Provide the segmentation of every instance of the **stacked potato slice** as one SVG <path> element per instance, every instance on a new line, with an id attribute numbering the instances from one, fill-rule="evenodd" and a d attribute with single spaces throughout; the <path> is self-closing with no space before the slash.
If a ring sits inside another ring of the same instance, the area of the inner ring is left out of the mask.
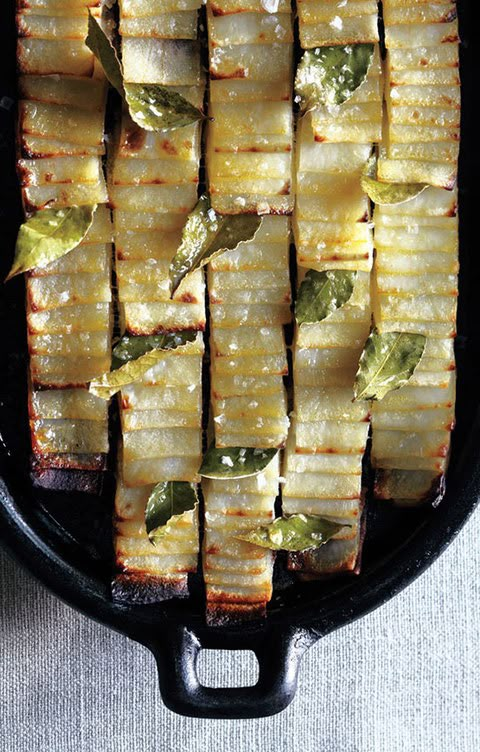
<path id="1" fill-rule="evenodd" d="M 289 219 L 281 217 L 265 217 L 255 239 L 211 262 L 208 273 L 211 319 L 211 390 L 214 433 L 217 447 L 283 447 L 289 424 L 283 376 L 288 370 L 283 325 L 290 321 L 289 240 Z M 271 596 L 272 554 L 250 544 L 233 540 L 233 533 L 271 521 L 279 485 L 278 458 L 260 476 L 232 481 L 210 480 L 202 484 L 205 501 L 205 532 L 204 565 L 207 599 L 207 617 L 211 623 L 250 618 L 261 614 Z"/>
<path id="2" fill-rule="evenodd" d="M 173 39 L 184 40 L 197 40 L 198 14 L 198 9 L 201 4 L 198 0 L 156 0 L 120 0 L 121 9 L 119 31 L 123 39 L 129 37 L 137 40 L 134 44 L 140 47 L 142 46 L 138 40 L 144 38 L 151 38 L 159 40 Z M 168 55 L 169 48 L 165 46 L 165 50 Z"/>
<path id="3" fill-rule="evenodd" d="M 144 374 L 140 382 L 124 387 L 121 394 L 121 414 L 123 445 L 123 477 L 127 486 L 134 487 L 166 480 L 193 481 L 200 465 L 202 448 L 201 423 L 201 377 L 204 348 L 202 335 L 198 334 L 196 340 L 174 350 L 165 350 L 155 365 Z"/>
<path id="4" fill-rule="evenodd" d="M 115 501 L 115 546 L 116 566 L 120 573 L 116 577 L 112 587 L 113 597 L 119 600 L 127 600 L 139 603 L 156 602 L 163 599 L 188 596 L 188 573 L 197 571 L 198 549 L 198 514 L 196 509 L 186 512 L 178 519 L 171 522 L 162 544 L 154 547 L 145 534 L 145 508 L 150 494 L 154 486 L 128 487 L 123 480 L 120 468 L 117 480 L 117 489 Z"/>
<path id="5" fill-rule="evenodd" d="M 362 493 L 362 462 L 369 431 L 369 405 L 353 402 L 353 385 L 360 355 L 370 329 L 370 272 L 373 261 L 373 243 L 368 198 L 362 191 L 360 177 L 372 149 L 372 142 L 381 139 L 382 87 L 379 51 L 377 45 L 366 79 L 343 105 L 318 108 L 303 117 L 298 126 L 296 168 L 296 202 L 294 225 L 300 284 L 309 268 L 317 271 L 346 270 L 358 272 L 350 301 L 319 323 L 303 323 L 297 326 L 294 344 L 294 385 L 295 419 L 286 450 L 283 495 L 284 514 L 303 513 L 321 515 L 345 524 L 333 540 L 315 551 L 289 555 L 289 566 L 307 578 L 356 568 L 359 556 L 361 533 Z M 307 40 L 315 29 L 315 44 L 340 44 L 346 39 L 329 38 L 327 14 L 333 9 L 334 3 L 302 3 L 299 7 L 301 36 Z M 312 29 L 305 25 L 305 18 L 315 18 L 317 25 Z M 372 34 L 366 32 L 358 41 L 371 42 Z M 349 13 L 351 6 L 366 6 L 370 3 L 345 3 Z M 365 24 L 376 38 L 376 14 L 375 25 Z"/>
<path id="6" fill-rule="evenodd" d="M 29 274 L 27 286 L 30 362 L 33 385 L 45 388 L 56 388 L 81 387 L 108 367 L 110 363 L 110 320 L 111 226 L 109 212 L 105 207 L 98 207 L 93 225 L 82 243 L 74 251 L 44 267 L 35 269 Z"/>
<path id="7" fill-rule="evenodd" d="M 208 26 L 210 53 L 210 115 L 214 118 L 209 127 L 207 154 L 208 178 L 213 207 L 221 213 L 290 214 L 293 208 L 291 158 L 293 125 L 292 106 L 293 26 L 290 2 L 281 0 L 270 13 L 269 4 L 259 0 L 212 0 L 208 5 Z"/>
<path id="8" fill-rule="evenodd" d="M 187 513 L 179 526 L 174 526 L 155 548 L 147 538 L 144 517 L 146 502 L 155 484 L 164 481 L 196 481 L 202 450 L 202 361 L 204 350 L 202 331 L 205 326 L 204 279 L 201 271 L 191 274 L 170 300 L 169 264 L 181 242 L 181 233 L 188 214 L 196 204 L 199 175 L 201 130 L 198 123 L 172 131 L 150 132 L 139 128 L 124 110 L 110 180 L 110 195 L 114 210 L 117 279 L 121 326 L 129 335 L 146 335 L 185 330 L 199 330 L 196 340 L 174 350 L 166 350 L 154 367 L 144 374 L 140 382 L 122 389 L 120 401 L 123 450 L 120 454 L 120 477 L 116 499 L 117 534 L 116 545 L 117 565 L 123 571 L 114 584 L 114 597 L 146 601 L 187 595 L 187 574 L 196 569 L 198 549 L 197 512 Z M 201 69 L 199 44 L 196 40 L 199 1 L 120 0 L 120 27 L 123 69 L 126 81 L 171 87 L 201 109 L 203 103 L 204 79 Z"/>
<path id="9" fill-rule="evenodd" d="M 356 89 L 348 100 L 339 106 L 330 104 L 317 107 L 311 112 L 312 127 L 315 141 L 324 142 L 365 144 L 380 141 L 382 136 L 382 121 L 380 116 L 382 107 L 383 93 L 383 81 L 379 47 L 375 45 L 373 59 L 368 71 L 366 80 Z"/>
<path id="10" fill-rule="evenodd" d="M 213 625 L 242 621 L 263 616 L 266 606 L 272 595 L 272 576 L 274 556 L 272 552 L 235 538 L 235 535 L 272 521 L 274 514 L 274 503 L 278 493 L 279 471 L 278 455 L 261 474 L 253 477 L 233 480 L 205 480 L 202 485 L 205 501 L 205 532 L 203 566 L 207 597 L 207 622 Z"/>
<path id="11" fill-rule="evenodd" d="M 380 179 L 396 182 L 418 182 L 451 189 L 456 181 L 460 126 L 460 96 L 458 62 L 458 32 L 455 1 L 449 0 L 438 0 L 434 4 L 416 0 L 386 0 L 383 4 L 387 52 L 386 67 L 386 91 L 387 119 L 378 170 Z"/>
<path id="12" fill-rule="evenodd" d="M 315 140 L 312 130 L 311 115 L 307 114 L 299 122 L 297 138 L 297 154 L 296 207 L 293 221 L 298 263 L 300 267 L 325 271 L 331 269 L 343 269 L 370 273 L 373 260 L 373 247 L 368 198 L 361 189 L 360 176 L 373 148 L 370 142 L 347 143 L 331 142 L 320 143 Z M 381 105 L 379 101 L 376 122 L 380 122 Z"/>
<path id="13" fill-rule="evenodd" d="M 302 48 L 307 49 L 318 46 L 343 45 L 378 41 L 378 13 L 377 0 L 322 0 L 297 0 L 299 23 L 300 41 Z"/>
<path id="14" fill-rule="evenodd" d="M 143 130 L 124 112 L 111 182 L 110 195 L 114 208 L 115 236 L 117 255 L 117 275 L 122 318 L 126 329 L 133 334 L 150 334 L 155 332 L 188 329 L 203 330 L 205 325 L 204 285 L 202 272 L 193 273 L 170 301 L 169 264 L 179 244 L 186 216 L 196 204 L 200 156 L 200 123 L 170 131 L 154 132 Z M 120 4 L 120 28 L 122 35 L 122 59 L 126 81 L 170 86 L 198 107 L 203 107 L 204 79 L 200 64 L 200 51 L 196 36 L 199 0 L 184 10 L 185 2 L 142 2 L 138 0 L 123 0 Z M 185 32 L 189 38 L 177 37 Z"/>
<path id="15" fill-rule="evenodd" d="M 84 45 L 87 29 L 87 7 L 95 15 L 99 17 L 101 4 L 99 0 L 35 0 L 17 0 L 17 26 L 19 41 L 17 56 L 22 73 L 33 75 L 42 75 L 55 74 L 86 77 L 92 76 L 94 68 L 94 58 L 90 50 Z"/>
<path id="16" fill-rule="evenodd" d="M 283 325 L 291 320 L 290 308 L 291 290 L 289 276 L 289 222 L 287 218 L 265 217 L 254 240 L 241 245 L 237 250 L 226 252 L 209 265 L 208 277 L 211 318 L 211 355 L 212 405 L 216 445 L 220 447 L 238 446 L 270 448 L 284 446 L 289 425 L 283 377 L 288 371 Z"/>
<path id="17" fill-rule="evenodd" d="M 430 187 L 413 200 L 396 206 L 377 206 L 375 212 L 376 268 L 374 282 L 374 312 L 376 324 L 380 331 L 405 331 L 427 335 L 425 354 L 407 386 L 388 395 L 380 402 L 374 403 L 372 420 L 373 434 L 372 459 L 377 471 L 376 494 L 381 498 L 393 498 L 400 503 L 411 504 L 430 498 L 440 490 L 447 462 L 451 431 L 454 419 L 455 385 L 455 363 L 453 347 L 455 332 L 458 260 L 458 225 L 456 213 L 457 192 Z"/>
<path id="18" fill-rule="evenodd" d="M 375 210 L 375 243 L 377 251 L 375 282 L 375 317 L 378 328 L 382 331 L 402 331 L 417 332 L 434 338 L 453 338 L 455 333 L 457 293 L 458 250 L 457 192 L 429 187 L 417 197 L 403 204 L 388 206 L 377 206 Z"/>
<path id="19" fill-rule="evenodd" d="M 293 26 L 290 3 L 282 0 L 273 9 L 259 1 L 215 0 L 207 4 L 210 57 L 210 103 L 207 150 L 207 176 L 213 208 L 223 214 L 289 215 L 293 209 L 291 156 L 293 140 L 292 90 L 292 54 Z M 254 239 L 210 262 L 208 275 L 211 321 L 211 399 L 216 447 L 284 447 L 288 431 L 287 402 L 283 379 L 288 370 L 283 326 L 290 322 L 291 290 L 289 272 L 290 223 L 287 217 L 266 215 Z M 232 541 L 232 531 L 239 528 L 241 514 L 243 527 L 255 527 L 255 519 L 271 519 L 278 490 L 278 461 L 257 479 L 206 482 L 204 490 L 206 509 L 206 542 L 204 559 L 210 619 L 214 621 L 248 616 L 264 609 L 271 592 L 272 557 L 249 544 Z M 236 567 L 241 567 L 241 575 L 234 574 Z M 243 562 L 234 561 L 237 552 Z M 244 584 L 251 577 L 250 589 Z"/>
<path id="20" fill-rule="evenodd" d="M 291 156 L 293 140 L 292 93 L 292 20 L 290 3 L 277 3 L 274 12 L 269 12 L 268 5 L 259 1 L 216 0 L 207 5 L 210 54 L 210 115 L 214 118 L 208 129 L 207 172 L 213 208 L 222 213 L 288 214 L 292 210 L 291 185 Z M 290 321 L 289 240 L 289 221 L 284 217 L 268 216 L 252 241 L 224 254 L 210 264 L 208 278 L 211 310 L 212 400 L 216 443 L 218 447 L 235 446 L 280 447 L 285 443 L 288 425 L 283 377 L 287 370 L 283 325 Z"/>
<path id="21" fill-rule="evenodd" d="M 210 264 L 208 273 L 211 319 L 211 390 L 214 433 L 217 447 L 281 447 L 285 443 L 289 424 L 283 375 L 288 372 L 283 325 L 290 321 L 289 240 L 289 219 L 281 217 L 265 217 L 254 240 L 224 254 Z M 273 554 L 248 543 L 235 540 L 232 536 L 237 532 L 267 523 L 273 518 L 275 501 L 279 488 L 278 457 L 263 473 L 256 477 L 234 480 L 208 480 L 202 484 L 205 501 L 204 573 L 207 596 L 207 618 L 211 624 L 253 618 L 262 614 L 271 595 Z"/>
<path id="22" fill-rule="evenodd" d="M 182 230 L 188 214 L 196 203 L 200 153 L 200 132 L 198 124 L 172 131 L 148 132 L 136 126 L 125 111 L 122 117 L 122 127 L 111 180 L 110 194 L 114 209 L 116 256 L 116 267 L 122 324 L 129 333 L 142 335 L 167 331 L 191 329 L 203 330 L 205 326 L 204 283 L 203 272 L 192 273 L 170 300 L 169 264 L 181 242 Z M 195 102 L 201 104 L 201 88 L 197 87 Z"/>
<path id="23" fill-rule="evenodd" d="M 19 161 L 19 175 L 26 212 L 46 207 L 106 203 L 107 197 L 100 156 L 104 151 L 105 81 L 102 74 L 95 75 L 94 56 L 84 44 L 87 28 L 87 6 L 99 5 L 95 2 L 73 3 L 50 2 L 35 0 L 17 14 L 18 42 L 18 61 L 20 72 L 19 132 L 22 157 Z"/>
<path id="24" fill-rule="evenodd" d="M 454 418 L 455 386 L 455 363 L 453 345 L 456 329 L 458 252 L 457 194 L 455 188 L 459 134 L 460 96 L 458 66 L 458 38 L 455 2 L 444 1 L 434 4 L 392 0 L 384 0 L 384 11 L 387 52 L 387 116 L 378 169 L 379 178 L 400 182 L 422 182 L 432 186 L 411 201 L 395 206 L 377 206 L 375 212 L 376 270 L 374 284 L 374 314 L 378 330 L 420 333 L 427 336 L 424 355 L 409 384 L 398 392 L 393 392 L 374 406 L 372 422 L 373 432 L 372 460 L 377 469 L 376 493 L 379 498 L 395 499 L 400 504 L 411 505 L 433 498 L 442 491 Z"/>
<path id="25" fill-rule="evenodd" d="M 195 341 L 175 350 L 165 351 L 164 355 L 143 377 L 140 382 L 123 388 L 121 395 L 121 421 L 123 445 L 119 455 L 119 466 L 115 507 L 116 527 L 115 546 L 117 566 L 120 572 L 113 585 L 113 594 L 116 599 L 143 602 L 188 596 L 187 580 L 189 572 L 196 571 L 199 547 L 198 532 L 198 510 L 185 513 L 177 523 L 171 525 L 161 541 L 155 546 L 148 540 L 145 523 L 145 510 L 148 498 L 156 483 L 164 481 L 196 481 L 202 453 L 202 363 L 204 351 L 203 336 L 199 333 Z"/>
<path id="26" fill-rule="evenodd" d="M 321 574 L 354 569 L 358 560 L 362 503 L 362 462 L 369 431 L 369 405 L 365 403 L 353 403 L 353 385 L 360 355 L 370 329 L 369 274 L 359 272 L 352 299 L 322 322 L 301 325 L 297 327 L 294 345 L 294 371 L 295 417 L 287 445 L 284 473 L 286 480 L 283 490 L 283 513 L 288 514 L 304 513 L 323 516 L 350 526 L 341 529 L 332 541 L 312 552 L 289 555 L 289 567 L 305 572 Z"/>
<path id="27" fill-rule="evenodd" d="M 97 206 L 93 224 L 81 245 L 62 258 L 30 273 L 27 280 L 27 308 L 31 385 L 29 405 L 36 481 L 47 486 L 89 489 L 97 486 L 98 474 L 61 471 L 98 471 L 104 469 L 108 447 L 107 405 L 87 392 L 87 382 L 109 368 L 111 347 L 111 251 L 112 233 L 110 211 L 104 206 Z M 62 3 L 57 0 L 33 0 L 27 3 L 20 2 L 17 23 L 19 32 L 18 53 L 20 73 L 19 86 L 19 152 L 18 169 L 25 209 L 30 212 L 48 207 L 67 209 L 72 206 L 102 204 L 108 200 L 100 159 L 104 151 L 104 126 L 106 87 L 104 76 L 96 71 L 93 56 L 84 44 L 87 28 L 87 7 L 99 5 L 92 1 Z"/>

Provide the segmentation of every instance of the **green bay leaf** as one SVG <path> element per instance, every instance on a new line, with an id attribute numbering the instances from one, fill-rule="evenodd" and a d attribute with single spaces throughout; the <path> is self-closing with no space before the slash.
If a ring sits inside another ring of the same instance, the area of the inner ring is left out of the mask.
<path id="1" fill-rule="evenodd" d="M 39 210 L 21 226 L 18 234 L 13 264 L 6 280 L 36 267 L 44 267 L 75 249 L 85 237 L 92 224 L 96 206 L 74 206 L 66 208 Z"/>
<path id="2" fill-rule="evenodd" d="M 121 64 L 115 49 L 99 23 L 88 8 L 88 31 L 85 43 L 100 63 L 108 80 L 115 89 L 123 96 L 125 96 L 123 81 L 123 72 Z"/>
<path id="3" fill-rule="evenodd" d="M 85 43 L 100 62 L 107 78 L 113 86 L 125 100 L 132 118 L 141 128 L 151 131 L 164 131 L 184 127 L 200 120 L 204 119 L 203 113 L 195 107 L 184 97 L 170 88 L 155 84 L 141 84 L 124 82 L 123 68 L 116 51 L 101 26 L 89 10 L 88 31 Z"/>
<path id="4" fill-rule="evenodd" d="M 313 515 L 296 514 L 277 518 L 272 523 L 258 527 L 234 536 L 235 538 L 246 541 L 255 545 L 272 550 L 301 551 L 318 548 L 326 543 L 344 527 L 348 527 L 348 525 L 341 524 L 328 519 Z"/>
<path id="5" fill-rule="evenodd" d="M 331 270 L 319 272 L 315 270 L 309 270 L 300 286 L 295 307 L 295 316 L 298 324 L 320 322 L 348 302 L 352 295 L 357 275 L 356 271 L 336 270 Z"/>
<path id="6" fill-rule="evenodd" d="M 367 340 L 359 364 L 354 386 L 355 401 L 362 400 L 380 400 L 391 391 L 399 389 L 409 381 L 421 359 L 425 348 L 426 337 L 420 334 L 396 332 L 379 333 L 374 330 Z"/>
<path id="7" fill-rule="evenodd" d="M 247 477 L 256 475 L 263 471 L 278 453 L 278 449 L 243 448 L 238 447 L 220 448 L 211 445 L 204 456 L 199 472 L 201 476 L 214 479 L 231 479 Z"/>
<path id="8" fill-rule="evenodd" d="M 150 542 L 154 545 L 160 543 L 187 513 L 196 509 L 198 504 L 198 498 L 196 486 L 192 483 L 177 481 L 159 482 L 151 492 L 146 506 L 145 517 L 146 529 Z"/>
<path id="9" fill-rule="evenodd" d="M 340 105 L 347 101 L 365 80 L 373 58 L 374 50 L 374 44 L 367 43 L 351 45 L 319 47 L 305 52 L 297 69 L 295 84 L 296 98 L 303 112 L 311 110 L 323 105 Z"/>
<path id="10" fill-rule="evenodd" d="M 191 330 L 176 332 L 169 332 L 157 335 L 148 335 L 142 336 L 124 335 L 114 348 L 112 352 L 112 370 L 116 370 L 126 363 L 139 358 L 143 355 L 153 350 L 168 350 L 175 349 L 195 340 L 198 332 Z"/>
<path id="11" fill-rule="evenodd" d="M 172 296 L 187 275 L 203 266 L 226 251 L 236 249 L 240 243 L 252 240 L 255 236 L 262 222 L 262 217 L 255 215 L 219 215 L 212 207 L 208 194 L 203 194 L 188 218 L 183 231 L 181 244 L 170 265 L 171 292 Z"/>
<path id="12" fill-rule="evenodd" d="M 163 359 L 165 350 L 175 349 L 179 347 L 188 347 L 189 343 L 195 341 L 196 335 L 192 338 L 192 332 L 186 332 L 173 335 L 162 335 L 154 350 L 150 346 L 157 337 L 139 337 L 138 350 L 136 343 L 128 342 L 119 343 L 117 352 L 113 360 L 114 369 L 91 381 L 89 387 L 91 393 L 103 399 L 108 400 L 125 386 L 135 383 L 141 380 L 146 372 L 158 362 Z M 123 365 L 118 365 L 119 361 L 123 361 Z M 149 344 L 144 340 L 150 340 Z M 157 346 L 163 343 L 162 347 Z M 139 351 L 143 353 L 138 355 Z"/>
<path id="13" fill-rule="evenodd" d="M 171 130 L 183 127 L 204 119 L 203 113 L 180 94 L 170 88 L 154 84 L 146 84 L 124 83 L 125 96 L 132 119 L 143 129 L 153 131 Z"/>
<path id="14" fill-rule="evenodd" d="M 380 205 L 388 205 L 399 204 L 407 202 L 419 195 L 428 187 L 424 184 L 409 184 L 382 182 L 377 179 L 377 159 L 374 154 L 368 161 L 363 171 L 361 178 L 361 185 L 363 190 L 374 203 Z"/>

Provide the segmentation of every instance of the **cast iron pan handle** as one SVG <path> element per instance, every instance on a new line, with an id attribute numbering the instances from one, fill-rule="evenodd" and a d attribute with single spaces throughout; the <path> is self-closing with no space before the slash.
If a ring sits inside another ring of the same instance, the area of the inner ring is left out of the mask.
<path id="1" fill-rule="evenodd" d="M 288 706 L 293 699 L 296 691 L 299 664 L 304 651 L 318 638 L 307 630 L 273 626 L 261 632 L 233 632 L 227 635 L 224 630 L 216 635 L 215 630 L 192 631 L 180 625 L 165 632 L 158 638 L 145 643 L 153 652 L 157 662 L 162 699 L 167 707 L 177 713 L 187 716 L 220 719 L 239 719 L 263 717 L 278 713 Z M 219 688 L 206 687 L 200 684 L 197 673 L 197 661 L 200 650 L 206 649 L 253 650 L 259 663 L 259 676 L 257 684 L 249 687 Z"/>

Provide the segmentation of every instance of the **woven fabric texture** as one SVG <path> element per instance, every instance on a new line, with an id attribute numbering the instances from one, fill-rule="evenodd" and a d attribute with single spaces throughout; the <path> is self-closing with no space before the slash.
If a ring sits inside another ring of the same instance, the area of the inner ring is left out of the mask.
<path id="1" fill-rule="evenodd" d="M 287 710 L 274 718 L 246 721 L 220 721 L 182 718 L 168 711 L 160 701 L 153 658 L 145 649 L 88 620 L 54 598 L 2 554 L 0 558 L 0 752 L 446 752 L 479 752 L 480 742 L 480 510 L 446 552 L 415 584 L 366 618 L 328 636 L 310 650 L 303 660 L 297 698 Z M 224 686 L 252 677 L 250 661 L 226 661 L 224 656 L 209 652 L 202 661 L 202 673 Z"/>

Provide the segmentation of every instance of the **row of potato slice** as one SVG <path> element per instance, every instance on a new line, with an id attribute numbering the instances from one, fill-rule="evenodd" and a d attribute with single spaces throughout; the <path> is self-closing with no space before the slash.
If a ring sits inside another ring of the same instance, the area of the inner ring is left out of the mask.
<path id="1" fill-rule="evenodd" d="M 85 4 L 73 3 L 66 10 L 63 3 L 41 2 L 20 3 L 17 17 L 19 78 L 18 171 L 25 210 L 30 213 L 50 205 L 60 208 L 80 204 L 98 204 L 93 224 L 80 246 L 72 253 L 44 267 L 31 270 L 26 281 L 28 337 L 30 364 L 29 408 L 33 451 L 33 472 L 36 483 L 55 488 L 69 487 L 98 490 L 100 474 L 105 468 L 109 447 L 108 406 L 85 389 L 88 381 L 109 367 L 111 355 L 112 301 L 111 279 L 112 267 L 112 227 L 102 163 L 105 152 L 104 126 L 107 85 L 103 73 L 84 43 L 87 25 Z M 92 12 L 98 17 L 101 9 L 92 7 Z"/>
<path id="2" fill-rule="evenodd" d="M 377 496 L 413 504 L 435 491 L 445 471 L 454 406 L 454 348 L 457 257 L 456 195 L 454 187 L 458 149 L 458 51 L 454 3 L 383 2 L 388 54 L 382 70 L 378 46 L 376 1 L 349 0 L 345 3 L 297 1 L 301 46 L 373 42 L 376 50 L 366 81 L 343 106 L 319 108 L 299 121 L 294 163 L 292 102 L 293 20 L 289 1 L 216 0 L 207 4 L 210 79 L 206 155 L 208 184 L 214 209 L 222 213 L 258 212 L 268 214 L 256 239 L 214 261 L 209 268 L 212 433 L 218 445 L 286 446 L 282 469 L 276 459 L 259 477 L 235 481 L 207 481 L 202 484 L 205 501 L 204 572 L 210 622 L 254 617 L 264 612 L 272 590 L 273 554 L 234 539 L 235 532 L 272 520 L 281 478 L 284 513 L 316 513 L 346 523 L 335 539 L 317 551 L 289 555 L 289 567 L 305 579 L 358 567 L 362 533 L 362 462 L 371 418 Z M 202 331 L 206 323 L 203 273 L 195 272 L 169 300 L 168 263 L 180 241 L 184 219 L 196 202 L 202 133 L 199 124 L 162 134 L 141 131 L 123 111 L 107 193 L 99 158 L 104 153 L 103 128 L 106 86 L 100 71 L 85 46 L 86 9 L 100 3 L 76 0 L 66 6 L 55 0 L 31 0 L 19 15 L 20 104 L 20 172 L 26 209 L 108 201 L 113 209 L 113 229 L 106 208 L 95 215 L 104 230 L 61 261 L 33 273 L 27 283 L 32 364 L 32 433 L 37 467 L 103 468 L 108 447 L 106 406 L 82 388 L 110 355 L 111 287 L 111 244 L 114 239 L 121 328 L 134 335 L 184 328 Z M 160 549 L 148 542 L 144 522 L 145 503 L 155 483 L 166 479 L 195 481 L 202 451 L 202 388 L 203 334 L 181 351 L 172 351 L 136 385 L 123 389 L 120 400 L 122 434 L 116 501 L 116 597 L 148 601 L 187 593 L 187 574 L 195 570 L 198 550 L 198 511 L 187 514 Z M 198 0 L 118 0 L 125 80 L 170 85 L 201 107 L 205 83 L 197 34 Z M 419 331 L 428 335 L 426 355 L 409 384 L 372 407 L 351 402 L 353 379 L 372 315 L 379 330 Z M 283 327 L 290 322 L 289 241 L 294 198 L 293 234 L 296 245 L 299 284 L 308 270 L 349 269 L 358 273 L 355 291 L 349 303 L 322 323 L 297 327 L 293 344 L 294 413 L 290 431 L 283 377 L 288 369 Z M 376 208 L 374 242 L 368 200 L 361 187 L 360 174 L 375 142 L 380 144 L 378 176 L 400 182 L 416 179 L 434 186 L 407 204 Z M 386 109 L 382 112 L 383 87 L 386 83 Z"/>
<path id="3" fill-rule="evenodd" d="M 135 125 L 124 107 L 119 138 L 115 146 L 110 192 L 114 216 L 118 297 L 122 329 L 133 336 L 186 329 L 199 331 L 196 340 L 177 350 L 167 351 L 155 367 L 145 374 L 141 382 L 123 389 L 120 395 L 121 437 L 115 506 L 115 551 L 118 574 L 113 585 L 114 598 L 145 601 L 188 596 L 188 574 L 196 571 L 199 551 L 198 509 L 192 510 L 170 525 L 168 533 L 157 547 L 148 540 L 145 527 L 145 508 L 150 494 L 158 482 L 167 480 L 196 482 L 203 449 L 202 438 L 204 332 L 206 321 L 204 273 L 198 270 L 182 283 L 172 299 L 170 295 L 169 264 L 180 244 L 186 217 L 196 204 L 199 179 L 202 127 L 198 122 L 180 129 L 163 133 L 147 132 Z M 181 4 L 173 9 L 145 3 L 120 2 L 119 7 L 119 32 L 125 80 L 137 83 L 156 82 L 175 89 L 198 108 L 203 108 L 205 83 L 197 34 L 199 3 Z"/>

